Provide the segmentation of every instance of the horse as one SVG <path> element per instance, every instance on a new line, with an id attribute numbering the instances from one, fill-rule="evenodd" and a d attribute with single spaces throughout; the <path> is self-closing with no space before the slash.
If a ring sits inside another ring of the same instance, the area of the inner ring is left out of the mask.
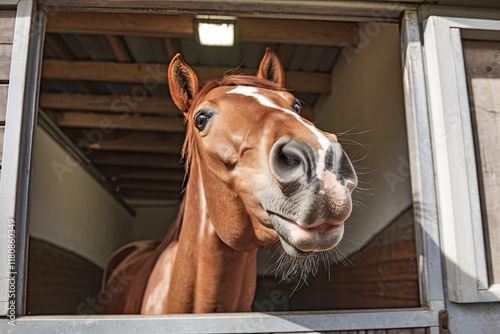
<path id="1" fill-rule="evenodd" d="M 250 311 L 256 288 L 256 254 L 258 249 L 280 244 L 285 260 L 280 264 L 282 277 L 304 276 L 316 265 L 310 261 L 336 247 L 343 235 L 345 222 L 352 210 L 352 193 L 358 182 L 354 168 L 335 135 L 320 130 L 313 124 L 300 116 L 301 104 L 284 86 L 285 74 L 281 61 L 276 53 L 268 47 L 260 64 L 257 75 L 230 75 L 220 80 L 209 81 L 199 90 L 197 76 L 178 53 L 172 60 L 168 70 L 168 81 L 172 100 L 183 113 L 187 129 L 183 150 L 188 178 L 179 212 L 165 238 L 160 243 L 148 241 L 131 243 L 116 251 L 108 263 L 103 280 L 103 288 L 98 306 L 102 313 L 129 313 L 152 314 L 228 312 Z"/>

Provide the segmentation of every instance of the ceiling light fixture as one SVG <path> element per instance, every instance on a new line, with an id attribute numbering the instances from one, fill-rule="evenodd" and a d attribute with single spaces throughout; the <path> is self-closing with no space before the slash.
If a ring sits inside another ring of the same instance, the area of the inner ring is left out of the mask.
<path id="1" fill-rule="evenodd" d="M 235 45 L 236 17 L 228 16 L 199 15 L 195 17 L 194 24 L 195 22 L 195 32 L 198 43 L 203 46 L 210 46 L 231 47 Z"/>

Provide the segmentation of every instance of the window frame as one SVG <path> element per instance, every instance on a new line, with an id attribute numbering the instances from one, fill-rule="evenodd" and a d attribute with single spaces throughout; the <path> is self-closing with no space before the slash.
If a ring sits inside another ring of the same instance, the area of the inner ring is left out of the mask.
<path id="1" fill-rule="evenodd" d="M 434 16 L 429 16 L 424 22 L 425 60 L 427 79 L 432 137 L 433 156 L 436 170 L 436 186 L 441 238 L 441 245 L 445 266 L 448 298 L 452 301 L 461 303 L 500 302 L 500 284 L 489 284 L 487 268 L 486 251 L 484 239 L 476 161 L 465 68 L 462 45 L 462 36 L 481 31 L 500 32 L 500 20 Z"/>
<path id="2" fill-rule="evenodd" d="M 108 332 L 115 333 L 162 332 L 166 330 L 182 333 L 235 333 L 290 332 L 414 328 L 430 328 L 432 333 L 438 333 L 438 312 L 445 308 L 442 281 L 441 262 L 434 185 L 434 170 L 430 153 L 430 135 L 422 51 L 420 22 L 414 6 L 398 5 L 396 13 L 393 4 L 375 4 L 354 6 L 349 11 L 353 17 L 364 16 L 367 21 L 377 19 L 373 10 L 385 10 L 394 17 L 382 19 L 395 21 L 402 13 L 401 26 L 401 52 L 403 65 L 406 112 L 412 176 L 413 202 L 420 204 L 414 208 L 418 255 L 421 299 L 422 307 L 411 309 L 394 309 L 300 312 L 249 313 L 151 316 L 125 315 L 26 316 L 24 307 L 25 293 L 21 286 L 17 298 L 19 315 L 15 322 L 21 332 L 45 331 L 67 332 L 76 328 L 82 333 Z M 13 58 L 23 54 L 24 69 L 30 67 L 37 75 L 40 70 L 46 12 L 45 7 L 37 6 L 36 0 L 21 0 L 25 5 L 29 4 L 34 12 L 26 10 L 18 15 L 29 15 L 30 23 L 24 33 L 30 32 L 34 38 L 29 48 L 16 49 Z M 36 106 L 40 77 L 31 75 L 28 70 L 22 74 L 31 88 L 23 97 L 33 102 L 24 104 L 24 114 L 36 121 Z M 34 128 L 19 124 L 19 128 L 12 127 L 12 131 L 18 131 L 24 141 L 31 139 L 22 151 L 20 137 L 16 152 L 30 156 Z M 327 13 L 339 10 L 346 12 L 347 7 L 326 2 L 320 5 L 316 4 L 315 10 L 327 9 L 322 17 L 331 19 L 335 15 Z M 26 215 L 28 204 L 18 201 L 15 193 L 9 192 L 5 193 Z M 28 231 L 25 218 L 23 233 L 17 235 L 27 242 Z M 307 5 L 303 5 L 303 18 L 313 17 Z M 12 328 L 4 321 L 0 321 L 0 330 Z M 16 174 L 17 185 L 24 184 L 20 174 Z M 6 239 L 0 234 L 0 246 L 6 245 Z M 102 1 L 103 8 L 112 3 L 121 1 Z M 78 9 L 83 6 L 81 1 L 74 1 Z M 4 162 L 12 156 L 4 152 Z M 19 269 L 26 270 L 25 263 L 21 263 Z M 5 280 L 0 280 L 0 287 L 6 286 Z M 26 255 L 26 244 L 20 254 Z M 6 268 L 0 267 L 3 275 Z M 216 4 L 215 9 L 222 7 Z M 23 280 L 26 275 L 21 273 Z"/>
<path id="3" fill-rule="evenodd" d="M 45 25 L 44 21 L 45 15 L 37 16 L 36 0 L 19 0 L 17 5 L 11 65 L 5 126 L 4 145 L 2 155 L 2 175 L 0 185 L 0 246 L 1 253 L 0 260 L 0 316 L 8 314 L 10 288 L 9 283 L 9 278 L 15 275 L 15 305 L 16 313 L 22 313 L 24 309 L 27 265 L 29 198 L 32 150 L 37 113 L 35 111 L 38 104 L 38 80 L 40 72 L 40 63 L 39 58 L 41 54 L 43 35 L 39 28 Z M 15 247 L 15 264 L 8 262 L 8 245 L 12 245 L 10 241 L 14 241 Z M 14 224 L 15 238 L 11 238 L 10 223 Z M 14 0 L 6 3 L 13 5 Z"/>

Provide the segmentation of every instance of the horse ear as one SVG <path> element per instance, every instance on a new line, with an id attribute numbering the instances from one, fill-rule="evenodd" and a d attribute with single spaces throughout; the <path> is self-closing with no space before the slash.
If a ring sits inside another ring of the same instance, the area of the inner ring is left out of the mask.
<path id="1" fill-rule="evenodd" d="M 198 91 L 198 78 L 194 72 L 185 62 L 180 54 L 177 54 L 172 60 L 169 66 L 168 73 L 168 80 L 170 93 L 173 101 L 179 109 L 185 113 L 187 113 L 190 107 L 192 102 Z"/>
<path id="2" fill-rule="evenodd" d="M 272 49 L 268 47 L 262 60 L 259 68 L 257 76 L 277 83 L 284 87 L 285 78 L 283 66 L 281 61 L 279 57 Z"/>

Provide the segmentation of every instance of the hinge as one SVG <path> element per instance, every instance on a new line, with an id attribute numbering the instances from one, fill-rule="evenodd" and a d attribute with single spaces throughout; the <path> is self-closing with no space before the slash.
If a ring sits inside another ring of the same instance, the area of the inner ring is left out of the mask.
<path id="1" fill-rule="evenodd" d="M 441 310 L 438 312 L 439 330 L 439 334 L 451 334 L 451 332 L 449 328 L 449 319 L 447 310 Z"/>

